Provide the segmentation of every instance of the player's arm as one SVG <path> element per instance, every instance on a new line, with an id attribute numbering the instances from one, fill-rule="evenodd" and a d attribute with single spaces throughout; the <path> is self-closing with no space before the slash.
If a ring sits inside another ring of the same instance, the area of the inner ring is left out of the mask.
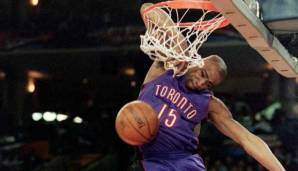
<path id="1" fill-rule="evenodd" d="M 143 3 L 140 12 L 146 28 L 147 29 L 153 28 L 149 26 L 148 20 L 150 20 L 154 23 L 160 26 L 172 26 L 176 25 L 174 23 L 168 14 L 164 11 L 158 8 L 157 8 L 146 14 L 147 19 L 143 14 L 145 9 L 153 5 L 152 3 Z M 147 73 L 145 79 L 143 83 L 144 84 L 154 79 L 159 76 L 166 71 L 164 67 L 164 62 L 160 61 L 154 61 Z M 177 42 L 183 42 L 184 36 L 177 31 L 172 29 L 169 36 L 172 36 L 177 37 Z M 179 65 L 178 71 L 178 73 L 180 68 L 183 69 L 186 65 L 187 64 L 181 65 L 180 66 L 181 62 L 176 65 Z M 187 48 L 186 43 L 181 43 L 183 48 Z M 177 49 L 177 51 L 182 49 Z"/>
<path id="2" fill-rule="evenodd" d="M 145 79 L 143 83 L 144 84 L 154 79 L 160 75 L 165 72 L 164 66 L 163 62 L 159 61 L 154 61 L 150 68 L 149 69 L 146 75 Z M 148 26 L 149 28 L 148 23 L 143 15 L 145 9 L 150 6 L 154 4 L 150 3 L 145 3 L 143 4 L 142 4 L 140 12 L 146 28 L 147 30 Z M 156 15 L 149 15 L 148 18 L 149 16 L 151 20 L 156 20 L 158 19 Z"/>
<path id="3" fill-rule="evenodd" d="M 145 10 L 149 7 L 153 5 L 152 3 L 145 3 L 141 5 L 140 13 L 141 15 L 146 28 L 147 29 L 152 29 L 156 28 L 152 26 L 156 26 L 165 27 L 168 29 L 164 30 L 164 34 L 168 35 L 169 37 L 174 38 L 175 41 L 179 43 L 182 49 L 188 48 L 187 47 L 187 43 L 185 38 L 182 34 L 178 29 L 179 28 L 175 27 L 176 25 L 169 14 L 163 10 L 159 8 L 155 8 L 148 12 L 144 14 Z M 181 50 L 178 46 L 175 50 L 177 51 Z"/>
<path id="4" fill-rule="evenodd" d="M 158 61 L 154 61 L 148 71 L 145 77 L 143 84 L 145 84 L 151 81 L 152 80 L 153 80 L 159 76 L 163 73 L 165 72 L 164 66 L 163 62 Z"/>
<path id="5" fill-rule="evenodd" d="M 255 159 L 266 168 L 271 171 L 283 171 L 285 170 L 281 164 L 271 151 L 267 144 L 261 139 L 255 135 L 250 132 L 233 118 L 231 113 L 222 101 L 216 97 L 212 97 L 209 106 L 209 119 L 216 127 L 219 130 L 224 134 L 229 137 L 242 146 L 247 153 Z"/>

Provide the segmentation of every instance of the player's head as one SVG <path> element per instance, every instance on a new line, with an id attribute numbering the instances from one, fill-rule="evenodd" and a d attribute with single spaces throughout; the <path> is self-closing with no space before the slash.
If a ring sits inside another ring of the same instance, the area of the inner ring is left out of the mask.
<path id="1" fill-rule="evenodd" d="M 186 84 L 187 88 L 194 90 L 198 90 L 209 89 L 221 83 L 225 78 L 227 74 L 227 67 L 223 59 L 216 55 L 212 55 L 207 57 L 204 59 L 204 65 L 202 68 L 198 67 L 191 68 L 186 74 Z"/>

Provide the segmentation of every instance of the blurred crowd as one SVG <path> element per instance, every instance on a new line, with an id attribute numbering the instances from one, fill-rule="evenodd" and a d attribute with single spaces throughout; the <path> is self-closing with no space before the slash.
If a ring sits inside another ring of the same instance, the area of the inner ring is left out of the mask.
<path id="1" fill-rule="evenodd" d="M 250 105 L 249 100 L 226 97 L 226 103 L 233 114 L 235 119 L 238 121 L 252 132 L 264 140 L 269 146 L 273 152 L 286 168 L 286 170 L 293 171 L 298 170 L 298 139 L 295 133 L 298 127 L 298 118 L 288 117 L 292 115 L 287 112 L 282 103 L 278 101 L 271 101 L 266 104 L 260 104 L 260 106 L 266 106 L 256 111 L 258 100 L 252 100 Z M 200 139 L 201 141 L 200 151 L 206 163 L 208 170 L 213 171 L 261 171 L 266 170 L 253 159 L 245 153 L 245 151 L 232 141 L 220 133 L 210 124 L 207 121 L 203 126 Z"/>
<path id="2" fill-rule="evenodd" d="M 0 170 L 11 171 L 26 171 L 30 170 L 39 171 L 49 171 L 53 170 L 58 171 L 124 171 L 128 169 L 134 154 L 134 149 L 121 141 L 116 134 L 114 127 L 114 121 L 118 107 L 105 109 L 97 108 L 88 110 L 88 117 L 83 115 L 84 122 L 80 124 L 73 123 L 70 119 L 60 122 L 46 123 L 42 121 L 35 122 L 33 121 L 26 127 L 18 130 L 8 135 L 1 136 L 0 143 Z M 273 101 L 267 104 L 258 104 L 258 101 L 247 99 L 243 99 L 222 95 L 223 99 L 233 113 L 236 120 L 237 120 L 252 132 L 265 140 L 272 150 L 288 171 L 294 171 L 298 170 L 298 139 L 295 133 L 298 128 L 298 118 L 289 118 L 287 112 L 283 107 L 282 103 L 277 101 Z M 248 156 L 239 146 L 219 132 L 208 121 L 204 121 L 202 124 L 198 153 L 203 157 L 208 170 L 213 171 L 261 171 L 266 170 L 253 159 Z"/>

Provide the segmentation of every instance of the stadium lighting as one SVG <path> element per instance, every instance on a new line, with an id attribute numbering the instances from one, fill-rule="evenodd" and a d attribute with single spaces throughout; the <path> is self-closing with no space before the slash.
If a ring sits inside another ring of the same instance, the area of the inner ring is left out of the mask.
<path id="1" fill-rule="evenodd" d="M 131 87 L 136 87 L 136 81 L 131 81 L 130 84 Z"/>
<path id="2" fill-rule="evenodd" d="M 39 0 L 30 0 L 30 4 L 33 6 L 37 6 L 39 2 Z"/>
<path id="3" fill-rule="evenodd" d="M 67 115 L 58 113 L 56 119 L 59 123 L 60 122 L 65 120 L 69 117 Z"/>
<path id="4" fill-rule="evenodd" d="M 77 118 L 76 116 L 73 120 L 74 123 L 80 124 L 84 121 L 83 120 L 82 118 L 77 116 Z"/>
<path id="5" fill-rule="evenodd" d="M 51 122 L 55 120 L 57 116 L 58 115 L 54 112 L 44 112 L 43 117 L 43 119 L 47 122 Z"/>
<path id="6" fill-rule="evenodd" d="M 42 119 L 43 115 L 41 114 L 43 113 L 36 112 L 32 113 L 32 119 L 35 121 L 40 121 L 38 120 Z"/>
<path id="7" fill-rule="evenodd" d="M 29 78 L 27 85 L 27 90 L 29 93 L 33 93 L 35 90 L 35 84 L 33 79 L 31 78 Z"/>
<path id="8" fill-rule="evenodd" d="M 128 67 L 124 68 L 124 72 L 123 70 L 124 75 L 129 76 L 131 77 L 135 75 L 136 73 L 135 69 L 132 67 Z"/>

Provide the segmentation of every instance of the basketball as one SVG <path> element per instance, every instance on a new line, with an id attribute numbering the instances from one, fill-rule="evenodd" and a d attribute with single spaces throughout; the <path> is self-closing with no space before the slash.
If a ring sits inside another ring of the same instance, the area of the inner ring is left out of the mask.
<path id="1" fill-rule="evenodd" d="M 119 111 L 116 118 L 115 124 L 116 130 L 120 138 L 126 143 L 134 146 L 148 143 L 153 140 L 159 128 L 159 120 L 157 116 L 157 114 L 152 107 L 148 104 L 144 102 L 138 100 L 125 104 Z"/>

